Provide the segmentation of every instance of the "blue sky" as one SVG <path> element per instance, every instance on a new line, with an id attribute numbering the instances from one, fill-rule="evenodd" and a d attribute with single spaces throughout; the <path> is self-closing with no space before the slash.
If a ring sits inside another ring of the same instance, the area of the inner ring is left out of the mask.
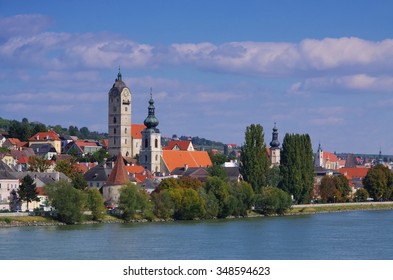
<path id="1" fill-rule="evenodd" d="M 0 0 L 0 117 L 19 120 L 26 116 L 29 120 L 54 125 L 87 127 L 91 130 L 107 131 L 107 95 L 116 77 L 119 65 L 124 80 L 133 93 L 132 108 L 132 123 L 142 123 L 146 116 L 150 89 L 152 87 L 160 130 L 164 136 L 181 135 L 197 136 L 228 143 L 243 144 L 245 127 L 253 123 L 260 123 L 265 129 L 265 141 L 270 142 L 272 129 L 276 121 L 281 142 L 286 133 L 309 133 L 315 149 L 320 141 L 324 150 L 335 152 L 376 153 L 393 154 L 392 108 L 393 104 L 393 1 L 198 1 L 10 1 Z"/>

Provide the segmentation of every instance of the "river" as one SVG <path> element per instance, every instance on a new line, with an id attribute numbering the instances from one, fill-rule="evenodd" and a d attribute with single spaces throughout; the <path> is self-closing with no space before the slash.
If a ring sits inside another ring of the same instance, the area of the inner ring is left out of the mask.
<path id="1" fill-rule="evenodd" d="M 302 260 L 339 260 L 343 259 L 356 260 L 362 259 L 366 260 L 393 259 L 393 210 L 380 210 L 378 211 L 360 211 L 293 216 L 202 221 L 125 224 L 106 224 L 62 226 L 28 227 L 0 228 L 0 259 L 7 260 L 19 259 L 24 260 L 87 260 L 148 259 L 167 260 L 180 259 L 187 260 L 198 259 L 203 260 L 226 259 L 237 260 L 241 259 Z"/>

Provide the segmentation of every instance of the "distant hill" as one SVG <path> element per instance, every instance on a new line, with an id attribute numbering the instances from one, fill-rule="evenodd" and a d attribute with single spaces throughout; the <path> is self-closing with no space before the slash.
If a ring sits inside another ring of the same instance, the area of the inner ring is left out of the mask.
<path id="1" fill-rule="evenodd" d="M 108 133 L 102 133 L 94 131 L 90 131 L 87 127 L 81 127 L 80 129 L 76 126 L 70 126 L 67 128 L 62 127 L 61 125 L 57 125 L 53 126 L 47 125 L 37 122 L 29 122 L 27 118 L 23 118 L 21 122 L 14 120 L 9 120 L 0 118 L 0 131 L 8 132 L 9 137 L 16 138 L 20 139 L 22 141 L 26 141 L 38 132 L 44 132 L 49 130 L 53 130 L 60 135 L 67 135 L 76 136 L 81 139 L 89 139 L 98 140 L 103 139 L 108 137 Z"/>

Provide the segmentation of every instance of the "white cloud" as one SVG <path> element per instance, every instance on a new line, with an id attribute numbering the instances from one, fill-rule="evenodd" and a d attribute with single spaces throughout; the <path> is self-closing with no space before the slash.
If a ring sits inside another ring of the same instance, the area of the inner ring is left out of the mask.
<path id="1" fill-rule="evenodd" d="M 360 91 L 383 92 L 393 92 L 393 77 L 387 76 L 371 76 L 364 74 L 359 74 L 355 75 L 323 77 L 304 79 L 306 80 L 292 84 L 288 90 L 290 94 L 301 94 L 308 95 L 312 93 L 328 91 L 333 93 L 338 90 L 353 91 Z"/>

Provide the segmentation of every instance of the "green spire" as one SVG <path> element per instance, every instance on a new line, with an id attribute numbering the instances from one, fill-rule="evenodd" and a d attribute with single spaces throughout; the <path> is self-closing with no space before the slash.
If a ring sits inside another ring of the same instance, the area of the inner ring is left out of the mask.
<path id="1" fill-rule="evenodd" d="M 120 65 L 119 67 L 119 71 L 117 76 L 117 80 L 121 81 L 122 79 L 122 75 L 120 71 Z"/>
<path id="2" fill-rule="evenodd" d="M 155 115 L 155 110 L 154 101 L 152 95 L 152 88 L 150 88 L 150 97 L 148 109 L 148 115 L 144 122 L 144 123 L 147 128 L 147 129 L 151 129 L 156 130 L 157 125 L 158 127 L 159 122 Z"/>

